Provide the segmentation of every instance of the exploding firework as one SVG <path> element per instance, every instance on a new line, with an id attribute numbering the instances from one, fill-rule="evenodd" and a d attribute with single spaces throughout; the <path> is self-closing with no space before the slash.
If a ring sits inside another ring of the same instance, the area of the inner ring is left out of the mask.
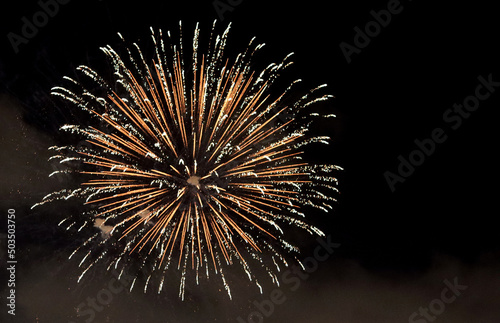
<path id="1" fill-rule="evenodd" d="M 280 266 L 289 266 L 289 260 L 299 249 L 285 239 L 283 226 L 301 228 L 314 235 L 324 235 L 321 230 L 305 222 L 303 208 L 312 207 L 327 211 L 331 208 L 332 194 L 337 191 L 335 178 L 328 173 L 340 168 L 333 165 L 311 165 L 302 160 L 302 147 L 313 142 L 328 143 L 328 137 L 307 137 L 306 133 L 312 119 L 317 113 L 302 113 L 313 103 L 326 100 L 332 96 L 316 94 L 324 85 L 315 88 L 290 104 L 283 103 L 300 80 L 296 80 L 273 99 L 269 89 L 281 71 L 291 64 L 289 54 L 278 64 L 271 64 L 257 74 L 251 67 L 252 56 L 264 45 L 256 45 L 253 38 L 246 49 L 232 62 L 224 56 L 229 27 L 220 35 L 216 35 L 214 22 L 207 52 L 201 53 L 198 46 L 200 31 L 196 26 L 190 54 L 186 55 L 180 30 L 180 40 L 176 45 L 168 32 L 168 42 L 164 42 L 162 31 L 151 30 L 154 47 L 153 57 L 148 62 L 137 44 L 127 48 L 122 56 L 109 46 L 101 48 L 110 61 L 114 74 L 107 80 L 88 66 L 76 68 L 83 76 L 81 81 L 66 77 L 69 87 L 53 87 L 52 94 L 87 112 L 92 120 L 89 125 L 65 125 L 60 128 L 84 139 L 84 145 L 49 147 L 56 153 L 52 158 L 69 167 L 55 172 L 70 172 L 84 179 L 78 187 L 51 193 L 35 206 L 62 199 L 81 199 L 85 209 L 82 214 L 64 219 L 60 224 L 82 233 L 90 231 L 90 236 L 71 256 L 80 251 L 84 256 L 80 263 L 83 270 L 79 280 L 99 261 L 105 261 L 109 268 L 125 268 L 134 254 L 139 260 L 137 273 L 145 279 L 144 291 L 156 279 L 158 293 L 163 289 L 166 270 L 175 266 L 180 272 L 180 297 L 184 298 L 185 283 L 190 271 L 197 282 L 211 273 L 218 275 L 231 298 L 231 292 L 224 274 L 225 267 L 238 262 L 252 282 L 262 289 L 253 266 L 258 266 L 267 272 L 275 283 Z"/>

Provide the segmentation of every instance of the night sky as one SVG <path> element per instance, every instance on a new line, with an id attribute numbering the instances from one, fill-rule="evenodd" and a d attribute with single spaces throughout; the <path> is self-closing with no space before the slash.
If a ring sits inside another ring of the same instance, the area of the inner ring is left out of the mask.
<path id="1" fill-rule="evenodd" d="M 492 323 L 500 321 L 500 240 L 495 219 L 498 215 L 498 124 L 497 111 L 500 100 L 499 37 L 500 19 L 492 1 L 440 4 L 430 1 L 308 1 L 304 2 L 235 0 L 199 1 L 103 1 L 60 0 L 36 32 L 22 25 L 44 16 L 39 14 L 46 2 L 42 0 L 11 3 L 0 11 L 0 231 L 1 295 L 0 322 L 126 322 L 309 322 L 376 323 L 410 322 Z M 150 26 L 178 33 L 178 22 L 182 20 L 187 43 L 198 21 L 205 38 L 209 34 L 214 18 L 219 20 L 217 31 L 222 32 L 228 23 L 232 24 L 226 53 L 229 57 L 243 51 L 252 37 L 266 44 L 255 60 L 262 67 L 294 51 L 293 64 L 282 76 L 285 82 L 300 78 L 309 89 L 324 83 L 336 98 L 320 105 L 321 111 L 338 115 L 312 124 L 310 132 L 332 137 L 330 146 L 314 145 L 307 148 L 307 157 L 314 162 L 336 164 L 345 169 L 337 174 L 340 192 L 332 213 L 311 212 L 308 219 L 325 232 L 330 242 L 341 244 L 319 261 L 313 256 L 321 243 L 308 234 L 301 235 L 302 259 L 315 259 L 307 273 L 283 273 L 280 288 L 266 281 L 263 294 L 234 267 L 227 272 L 234 293 L 230 302 L 218 279 L 187 287 L 185 302 L 177 299 L 179 273 L 169 273 L 170 285 L 165 293 L 143 292 L 140 285 L 129 292 L 130 283 L 99 267 L 78 284 L 79 260 L 67 258 L 82 240 L 57 225 L 60 220 L 80 208 L 73 201 L 29 209 L 44 196 L 65 184 L 47 176 L 54 170 L 46 159 L 52 155 L 46 148 L 66 140 L 58 128 L 76 116 L 49 96 L 50 88 L 63 84 L 62 77 L 73 74 L 77 65 L 105 68 L 105 57 L 98 47 L 119 44 L 118 31 L 129 41 L 151 49 Z M 16 209 L 16 316 L 8 315 L 7 210 Z M 91 299 L 110 297 L 103 305 Z"/>

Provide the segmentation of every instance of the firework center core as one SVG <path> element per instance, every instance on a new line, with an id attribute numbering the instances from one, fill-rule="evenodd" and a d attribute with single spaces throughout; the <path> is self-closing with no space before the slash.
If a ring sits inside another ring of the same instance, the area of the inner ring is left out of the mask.
<path id="1" fill-rule="evenodd" d="M 192 176 L 187 179 L 187 183 L 188 183 L 197 187 L 198 189 L 199 187 L 199 183 L 200 185 L 199 180 L 202 178 L 198 176 Z"/>

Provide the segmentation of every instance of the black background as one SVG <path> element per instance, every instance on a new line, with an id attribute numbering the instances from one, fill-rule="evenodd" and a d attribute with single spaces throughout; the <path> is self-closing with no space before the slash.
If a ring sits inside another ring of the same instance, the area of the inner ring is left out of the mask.
<path id="1" fill-rule="evenodd" d="M 402 10 L 348 63 L 340 47 L 342 41 L 354 45 L 355 27 L 364 28 L 373 18 L 369 11 L 387 9 L 387 1 L 290 2 L 245 0 L 219 15 L 212 1 L 167 2 L 139 1 L 128 3 L 117 1 L 73 1 L 60 6 L 58 13 L 15 53 L 7 37 L 9 31 L 21 35 L 22 17 L 30 19 L 41 7 L 34 1 L 17 2 L 1 12 L 0 53 L 1 194 L 2 262 L 4 266 L 7 209 L 16 208 L 18 257 L 17 274 L 17 314 L 13 322 L 84 322 L 86 317 L 77 317 L 76 306 L 99 292 L 112 277 L 110 273 L 98 273 L 82 287 L 76 283 L 78 261 L 67 261 L 72 239 L 59 229 L 56 220 L 70 211 L 63 207 L 30 210 L 30 206 L 59 185 L 46 178 L 52 168 L 45 162 L 49 155 L 46 148 L 58 142 L 58 127 L 68 119 L 68 112 L 53 104 L 48 91 L 81 64 L 97 66 L 105 59 L 98 47 L 119 44 L 118 31 L 128 40 L 150 45 L 150 26 L 178 33 L 178 22 L 182 19 L 187 42 L 197 22 L 207 37 L 214 19 L 219 19 L 218 32 L 232 22 L 228 45 L 228 55 L 242 51 L 253 36 L 267 44 L 256 59 L 265 64 L 276 61 L 293 51 L 295 64 L 282 76 L 290 79 L 301 78 L 310 88 L 325 83 L 335 98 L 321 107 L 338 116 L 315 124 L 312 131 L 332 136 L 331 146 L 320 146 L 308 152 L 312 159 L 342 166 L 345 170 L 338 174 L 340 194 L 333 213 L 312 215 L 313 221 L 342 246 L 294 291 L 282 285 L 287 300 L 276 308 L 264 322 L 407 322 L 410 315 L 440 296 L 444 279 L 457 280 L 469 288 L 437 318 L 441 322 L 498 322 L 500 251 L 497 221 L 498 138 L 496 113 L 500 93 L 493 92 L 455 131 L 443 118 L 444 112 L 474 93 L 480 76 L 500 81 L 498 34 L 500 28 L 494 4 L 484 1 L 439 4 L 429 1 L 401 1 Z M 172 285 L 173 293 L 165 295 L 143 294 L 141 288 L 118 294 L 106 308 L 96 313 L 93 322 L 236 322 L 237 316 L 245 318 L 256 309 L 253 302 L 268 299 L 273 286 L 265 286 L 264 295 L 236 278 L 232 301 L 228 301 L 224 292 L 206 286 L 189 290 L 187 300 L 181 303 L 176 297 L 177 281 Z M 402 183 L 397 183 L 393 193 L 384 177 L 385 172 L 397 173 L 400 155 L 406 158 L 416 147 L 414 140 L 429 138 L 434 128 L 443 128 L 448 138 Z M 314 249 L 314 241 L 305 243 L 304 257 Z M 1 321 L 12 319 L 3 305 L 0 313 Z M 7 283 L 2 281 L 2 304 L 6 301 Z"/>

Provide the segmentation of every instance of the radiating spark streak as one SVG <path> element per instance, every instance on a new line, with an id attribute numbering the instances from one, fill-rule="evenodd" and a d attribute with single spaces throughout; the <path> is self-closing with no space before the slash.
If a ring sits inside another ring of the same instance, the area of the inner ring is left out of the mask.
<path id="1" fill-rule="evenodd" d="M 99 199 L 86 202 L 84 203 L 87 204 L 101 202 L 105 200 L 112 199 L 114 199 L 120 196 L 123 196 L 136 194 L 143 193 L 149 191 L 153 191 L 157 189 L 154 187 L 146 187 L 146 188 L 135 190 L 130 191 L 122 193 L 104 197 Z M 99 208 L 107 207 L 114 204 L 121 202 L 125 200 L 121 200 L 104 206 L 102 206 Z M 125 186 L 121 184 L 120 188 L 130 187 L 130 185 Z M 103 187 L 99 188 L 102 189 L 102 188 Z"/>

